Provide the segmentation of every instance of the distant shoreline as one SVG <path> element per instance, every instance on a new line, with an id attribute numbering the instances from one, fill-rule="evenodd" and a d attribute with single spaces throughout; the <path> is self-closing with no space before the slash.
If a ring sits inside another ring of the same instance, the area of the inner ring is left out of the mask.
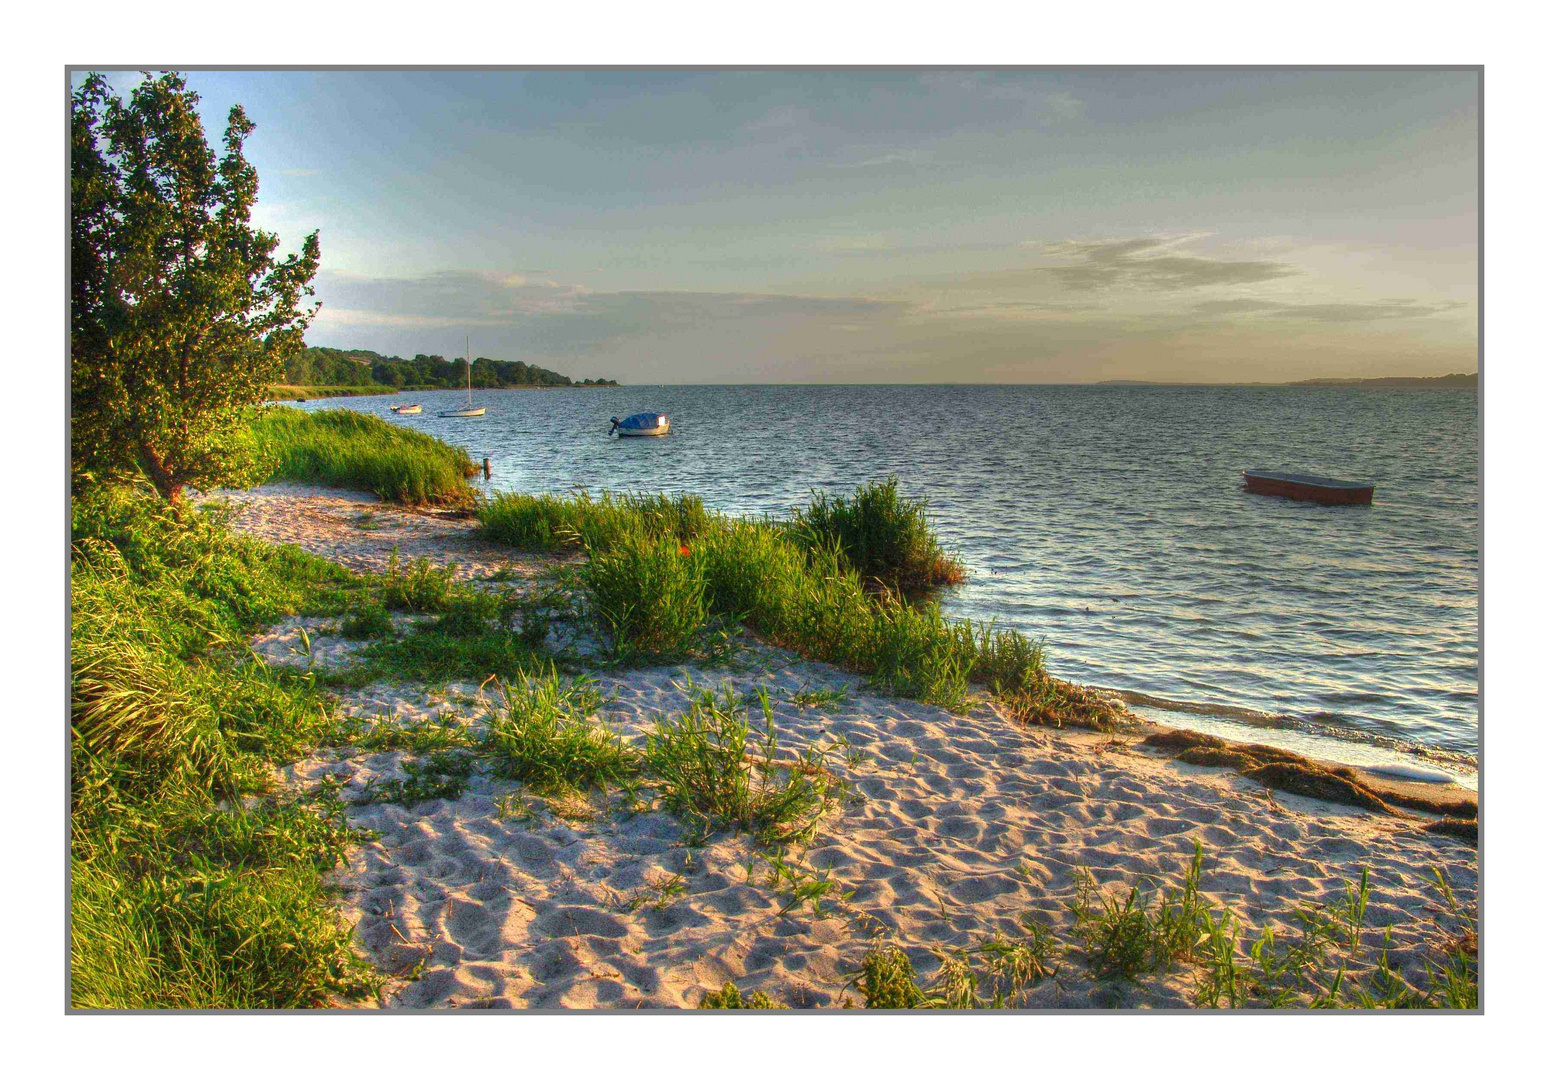
<path id="1" fill-rule="evenodd" d="M 268 401 L 291 401 L 296 402 L 338 397 L 377 396 L 405 393 L 428 393 L 452 390 L 457 391 L 462 388 L 435 386 L 431 387 L 349 386 L 300 386 L 276 384 L 268 387 Z M 528 386 L 474 387 L 474 391 L 536 391 L 582 389 L 617 388 L 617 383 L 574 383 L 568 386 Z"/>
<path id="2" fill-rule="evenodd" d="M 1217 386 L 1287 387 L 1380 387 L 1457 388 L 1477 388 L 1479 377 L 1477 373 L 1455 373 L 1441 376 L 1427 377 L 1323 378 L 1288 382 L 1255 382 L 1233 383 L 1177 382 L 1130 379 L 1106 380 L 1089 385 L 1111 386 L 1115 385 L 1134 386 L 1185 386 L 1194 387 Z"/>

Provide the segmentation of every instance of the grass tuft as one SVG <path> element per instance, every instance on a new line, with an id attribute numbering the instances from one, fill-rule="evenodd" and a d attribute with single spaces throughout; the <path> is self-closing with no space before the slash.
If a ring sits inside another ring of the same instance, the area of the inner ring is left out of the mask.
<path id="1" fill-rule="evenodd" d="M 831 781 L 819 757 L 811 755 L 790 762 L 777 759 L 778 746 L 772 722 L 768 722 L 756 756 L 749 751 L 750 727 L 746 709 L 728 686 L 720 697 L 705 689 L 681 717 L 660 719 L 645 741 L 644 762 L 666 808 L 687 820 L 700 837 L 724 828 L 745 831 L 762 844 L 783 844 L 809 840 L 830 800 Z"/>
<path id="2" fill-rule="evenodd" d="M 482 746 L 497 775 L 525 782 L 541 793 L 558 794 L 604 788 L 609 784 L 629 782 L 639 771 L 638 755 L 617 736 L 589 719 L 602 702 L 593 681 L 583 676 L 563 681 L 551 665 L 501 685 L 504 706 L 491 719 Z"/>
<path id="3" fill-rule="evenodd" d="M 960 583 L 967 579 L 963 565 L 944 551 L 927 521 L 925 500 L 912 500 L 899 496 L 896 476 L 882 481 L 874 481 L 858 487 L 851 498 L 815 491 L 808 506 L 794 513 L 789 532 L 800 543 L 811 548 L 837 550 L 849 566 L 866 580 L 875 580 L 892 589 L 915 590 Z"/>
<path id="4" fill-rule="evenodd" d="M 471 505 L 473 493 L 466 480 L 478 471 L 467 452 L 426 434 L 348 409 L 306 411 L 280 406 L 265 409 L 254 421 L 251 429 L 262 451 L 274 464 L 273 479 L 299 481 L 368 492 L 402 504 Z"/>

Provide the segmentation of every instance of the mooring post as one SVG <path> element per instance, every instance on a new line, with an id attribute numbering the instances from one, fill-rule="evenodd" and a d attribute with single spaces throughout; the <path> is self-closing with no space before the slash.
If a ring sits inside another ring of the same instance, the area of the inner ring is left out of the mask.
<path id="1" fill-rule="evenodd" d="M 491 478 L 491 466 L 489 457 L 485 456 L 483 460 L 483 470 L 484 478 L 487 480 Z"/>

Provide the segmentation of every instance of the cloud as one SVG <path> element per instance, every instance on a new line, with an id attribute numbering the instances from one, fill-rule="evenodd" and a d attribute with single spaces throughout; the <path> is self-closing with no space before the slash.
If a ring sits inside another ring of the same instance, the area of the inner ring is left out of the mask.
<path id="1" fill-rule="evenodd" d="M 1392 298 L 1376 302 L 1327 303 L 1319 304 L 1296 304 L 1246 299 L 1211 301 L 1194 304 L 1192 310 L 1201 314 L 1263 314 L 1268 318 L 1298 320 L 1332 324 L 1369 322 L 1390 319 L 1422 317 L 1459 309 L 1467 305 L 1457 301 L 1446 301 L 1429 304 L 1402 298 Z"/>
<path id="2" fill-rule="evenodd" d="M 1056 257 L 1079 260 L 1073 264 L 1046 269 L 1067 289 L 1086 291 L 1114 288 L 1133 288 L 1163 291 L 1178 291 L 1204 287 L 1256 284 L 1294 275 L 1301 272 L 1287 263 L 1264 260 L 1221 260 L 1163 252 L 1197 237 L 1159 237 L 1155 236 L 1091 242 L 1068 241 L 1046 244 L 1043 250 Z"/>
<path id="3" fill-rule="evenodd" d="M 806 321 L 819 325 L 893 322 L 915 309 L 912 302 L 855 296 L 830 297 L 740 292 L 631 291 L 595 292 L 582 285 L 528 279 L 525 275 L 452 271 L 411 278 L 375 278 L 329 273 L 319 278 L 318 291 L 323 306 L 319 327 L 373 327 L 402 330 L 445 330 L 467 326 L 506 329 L 501 337 L 544 352 L 575 353 L 634 338 L 667 336 L 706 326 L 758 322 L 769 325 Z M 412 352 L 434 348 L 432 342 L 419 346 L 402 346 Z"/>

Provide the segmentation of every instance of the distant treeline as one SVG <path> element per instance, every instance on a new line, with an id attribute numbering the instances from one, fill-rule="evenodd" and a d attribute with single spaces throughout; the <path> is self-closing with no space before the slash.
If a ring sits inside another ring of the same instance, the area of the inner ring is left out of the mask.
<path id="1" fill-rule="evenodd" d="M 1362 386 L 1387 387 L 1478 387 L 1478 373 L 1454 373 L 1448 375 L 1432 377 L 1330 378 L 1306 380 L 1290 384 L 1296 386 Z"/>
<path id="2" fill-rule="evenodd" d="M 462 388 L 467 380 L 468 364 L 464 358 L 447 359 L 439 355 L 416 354 L 412 359 L 382 355 L 370 350 L 346 350 L 324 347 L 310 347 L 286 362 L 286 384 L 296 386 L 381 386 L 397 388 Z M 614 379 L 587 379 L 577 382 L 566 376 L 539 366 L 519 361 L 502 361 L 479 356 L 472 364 L 472 385 L 487 388 L 618 385 Z"/>

